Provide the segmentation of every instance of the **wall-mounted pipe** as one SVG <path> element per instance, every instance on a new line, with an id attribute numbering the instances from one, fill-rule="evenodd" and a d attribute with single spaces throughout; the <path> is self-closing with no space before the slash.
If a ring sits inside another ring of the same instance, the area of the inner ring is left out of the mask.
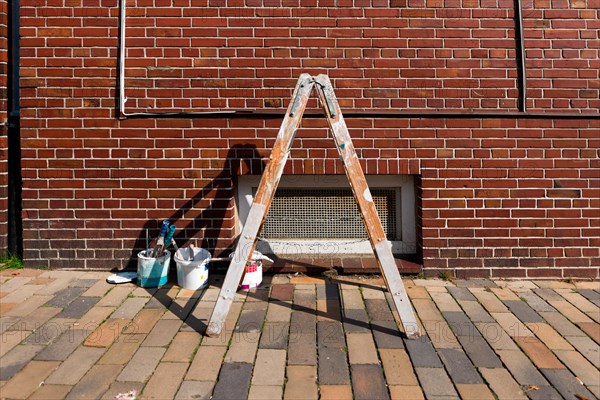
<path id="1" fill-rule="evenodd" d="M 8 78 L 7 92 L 8 130 L 7 144 L 8 148 L 8 200 L 8 216 L 8 233 L 7 244 L 9 252 L 20 257 L 23 257 L 22 228 L 22 195 L 21 153 L 20 132 L 20 70 L 19 25 L 19 0 L 10 0 L 8 4 L 9 27 L 8 36 L 8 66 L 7 70 Z"/>
<path id="2" fill-rule="evenodd" d="M 518 37 L 518 49 L 519 68 L 518 72 L 519 78 L 520 100 L 520 110 L 523 112 L 527 112 L 527 86 L 526 55 L 524 39 L 524 32 L 522 10 L 522 0 L 515 0 L 515 19 L 516 27 L 515 32 Z"/>

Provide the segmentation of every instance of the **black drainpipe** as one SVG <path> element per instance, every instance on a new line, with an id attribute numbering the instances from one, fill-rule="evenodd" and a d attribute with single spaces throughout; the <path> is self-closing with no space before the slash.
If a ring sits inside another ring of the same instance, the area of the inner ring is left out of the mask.
<path id="1" fill-rule="evenodd" d="M 20 128 L 19 53 L 19 0 L 9 0 L 8 5 L 9 18 L 8 49 L 9 54 L 8 67 L 8 83 L 7 87 L 8 101 L 8 223 L 8 251 L 12 254 L 23 258 L 22 220 L 21 216 L 22 208 L 22 186 L 21 163 Z"/>

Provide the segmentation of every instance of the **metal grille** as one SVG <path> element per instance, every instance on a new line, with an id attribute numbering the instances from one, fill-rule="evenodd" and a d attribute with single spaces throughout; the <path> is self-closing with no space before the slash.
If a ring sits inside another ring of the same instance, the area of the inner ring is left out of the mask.
<path id="1" fill-rule="evenodd" d="M 349 239 L 353 238 L 366 239 L 367 234 L 351 189 L 295 189 L 278 189 L 274 198 L 262 230 L 261 235 L 267 239 Z M 396 189 L 372 189 L 371 194 L 388 240 L 396 240 L 397 223 L 396 210 Z"/>

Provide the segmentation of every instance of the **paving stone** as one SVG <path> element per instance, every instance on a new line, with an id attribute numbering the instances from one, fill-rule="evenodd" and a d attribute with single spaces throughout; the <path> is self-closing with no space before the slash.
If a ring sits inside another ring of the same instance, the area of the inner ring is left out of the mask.
<path id="1" fill-rule="evenodd" d="M 316 383 L 317 375 L 317 366 L 299 365 L 294 366 L 288 366 L 286 373 L 287 378 L 284 395 L 284 399 L 294 400 L 317 399 L 319 398 L 318 388 Z"/>
<path id="2" fill-rule="evenodd" d="M 147 346 L 161 347 L 168 346 L 173 339 L 177 333 L 179 329 L 182 324 L 182 320 L 168 320 L 162 319 L 156 323 L 156 324 L 145 340 L 142 345 Z"/>
<path id="3" fill-rule="evenodd" d="M 486 322 L 476 322 L 475 326 L 479 332 L 495 351 L 502 350 L 518 350 L 518 347 L 512 339 L 497 322 L 488 323 Z"/>
<path id="4" fill-rule="evenodd" d="M 200 334 L 196 332 L 178 332 L 169 346 L 169 347 L 162 360 L 162 361 L 173 362 L 191 362 L 194 353 L 202 338 Z"/>
<path id="5" fill-rule="evenodd" d="M 283 385 L 284 381 L 286 358 L 286 351 L 277 349 L 258 349 L 252 380 L 252 385 L 265 385 L 269 386 L 276 385 Z"/>
<path id="6" fill-rule="evenodd" d="M 443 368 L 416 368 L 417 375 L 421 384 L 421 387 L 427 399 L 458 399 L 459 398 L 450 379 Z"/>
<path id="7" fill-rule="evenodd" d="M 382 371 L 380 366 L 376 365 L 352 365 L 351 369 L 352 373 L 352 385 L 355 400 L 365 399 L 363 400 L 390 399 Z"/>
<path id="8" fill-rule="evenodd" d="M 596 398 L 600 398 L 600 385 L 595 385 L 597 386 L 588 386 L 588 390 L 593 393 Z"/>
<path id="9" fill-rule="evenodd" d="M 540 323 L 544 322 L 543 318 L 532 309 L 528 304 L 521 300 L 507 300 L 503 302 L 508 306 L 508 307 L 511 312 L 522 322 L 527 323 Z"/>
<path id="10" fill-rule="evenodd" d="M 182 363 L 162 362 L 158 364 L 152 376 L 144 388 L 143 393 L 143 397 L 149 399 L 169 399 L 174 398 L 181 382 L 190 363 Z"/>
<path id="11" fill-rule="evenodd" d="M 278 400 L 283 398 L 283 386 L 260 386 L 252 385 L 249 390 L 248 400 Z"/>
<path id="12" fill-rule="evenodd" d="M 50 361 L 31 361 L 18 373 L 3 386 L 1 392 L 2 399 L 3 398 L 26 399 L 31 395 L 58 366 L 60 362 Z"/>
<path id="13" fill-rule="evenodd" d="M 12 277 L 7 281 L 2 283 L 2 291 L 9 293 L 14 291 L 26 284 L 32 280 L 32 277 L 16 276 L 17 277 Z"/>
<path id="14" fill-rule="evenodd" d="M 82 294 L 87 289 L 83 287 L 68 287 L 61 290 L 56 293 L 53 298 L 46 303 L 48 306 L 53 307 L 63 308 L 70 304 L 74 300 Z"/>
<path id="15" fill-rule="evenodd" d="M 580 379 L 588 386 L 600 385 L 600 372 L 578 352 L 573 350 L 558 350 L 554 352 L 559 359 Z"/>
<path id="16" fill-rule="evenodd" d="M 242 399 L 247 397 L 249 388 L 252 371 L 252 364 L 244 363 L 224 363 L 219 374 L 219 378 L 214 390 L 212 399 L 217 400 L 219 399 L 230 400 Z"/>
<path id="17" fill-rule="evenodd" d="M 424 400 L 425 398 L 420 386 L 400 386 L 394 385 L 396 386 L 389 386 L 388 388 L 390 392 L 390 396 L 391 400 Z"/>
<path id="18" fill-rule="evenodd" d="M 197 307 L 192 311 L 188 317 L 184 322 L 180 330 L 185 331 L 193 331 L 202 333 L 206 330 L 209 319 L 212 313 L 214 307 L 214 303 L 212 303 L 212 307 L 200 307 L 200 304 L 197 304 Z"/>
<path id="19" fill-rule="evenodd" d="M 61 277 L 63 278 L 57 278 L 52 282 L 48 284 L 44 285 L 45 286 L 36 293 L 39 295 L 55 295 L 59 291 L 66 288 L 70 282 L 70 278 Z"/>
<path id="20" fill-rule="evenodd" d="M 346 335 L 350 364 L 376 364 L 379 362 L 375 345 L 372 335 L 370 333 L 366 334 L 356 334 L 350 333 Z"/>
<path id="21" fill-rule="evenodd" d="M 401 336 L 395 321 L 374 321 L 371 326 L 372 332 L 378 349 L 404 349 L 404 343 Z"/>
<path id="22" fill-rule="evenodd" d="M 191 365 L 186 375 L 185 380 L 190 380 L 209 381 L 213 382 L 217 379 L 224 355 L 227 349 L 225 346 L 203 346 L 201 345 L 195 355 Z"/>
<path id="23" fill-rule="evenodd" d="M 406 351 L 402 349 L 380 349 L 380 355 L 386 379 L 388 385 L 398 385 L 419 386 L 409 357 Z"/>
<path id="24" fill-rule="evenodd" d="M 571 399 L 575 398 L 579 399 L 584 398 L 590 399 L 594 397 L 592 393 L 587 390 L 576 378 L 571 372 L 566 369 L 550 369 L 542 368 L 541 371 L 551 384 L 565 399 Z"/>
<path id="25" fill-rule="evenodd" d="M 345 332 L 350 333 L 370 333 L 370 327 L 368 318 L 366 310 L 362 309 L 343 309 L 343 320 L 344 328 Z"/>
<path id="26" fill-rule="evenodd" d="M 25 317 L 20 318 L 12 327 L 11 329 L 17 329 L 25 331 L 37 330 L 48 321 L 58 314 L 61 310 L 60 308 L 52 307 L 40 307 L 35 310 Z"/>
<path id="27" fill-rule="evenodd" d="M 451 330 L 457 337 L 464 336 L 470 337 L 479 335 L 478 331 L 474 325 L 470 320 L 465 313 L 461 312 L 443 312 L 442 315 L 446 320 L 448 325 Z"/>
<path id="28" fill-rule="evenodd" d="M 338 300 L 317 300 L 317 320 L 322 320 L 341 321 L 341 306 Z"/>
<path id="29" fill-rule="evenodd" d="M 0 315 L 8 315 L 8 313 L 18 304 L 14 303 L 0 303 Z"/>
<path id="30" fill-rule="evenodd" d="M 289 280 L 290 283 L 295 285 L 302 284 L 323 284 L 325 283 L 325 279 L 324 277 L 302 276 L 292 276 Z"/>
<path id="31" fill-rule="evenodd" d="M 53 342 L 64 332 L 74 328 L 74 319 L 63 319 L 53 318 L 45 323 L 40 327 L 34 329 L 33 333 L 24 340 L 24 344 L 38 344 L 47 345 Z"/>
<path id="32" fill-rule="evenodd" d="M 534 337 L 534 334 L 514 315 L 510 313 L 491 313 L 492 316 L 507 333 L 512 337 Z"/>
<path id="33" fill-rule="evenodd" d="M 314 334 L 316 331 L 316 324 L 317 320 L 315 315 L 313 313 L 301 311 L 295 311 L 291 314 L 290 323 L 290 335 L 301 334 Z"/>
<path id="34" fill-rule="evenodd" d="M 526 400 L 527 398 L 520 386 L 516 383 L 507 370 L 503 368 L 482 368 L 480 371 L 482 375 L 499 400 Z"/>
<path id="35" fill-rule="evenodd" d="M 353 400 L 352 387 L 349 385 L 319 385 L 319 394 L 321 400 Z"/>
<path id="36" fill-rule="evenodd" d="M 360 309 L 364 309 L 364 305 L 363 301 L 362 296 L 358 288 L 354 288 L 350 289 L 341 290 L 342 306 L 344 310 Z"/>
<path id="37" fill-rule="evenodd" d="M 134 297 L 152 297 L 158 290 L 158 288 L 149 288 L 137 287 L 132 290 L 131 295 Z"/>
<path id="38" fill-rule="evenodd" d="M 37 389 L 28 399 L 35 400 L 60 400 L 64 399 L 72 388 L 72 386 L 62 385 L 46 385 L 44 384 Z"/>
<path id="39" fill-rule="evenodd" d="M 336 321 L 317 321 L 317 338 L 319 347 L 332 347 L 341 348 L 346 346 L 343 329 L 341 323 Z"/>
<path id="40" fill-rule="evenodd" d="M 368 299 L 372 299 L 385 300 L 384 288 L 382 287 L 376 287 L 362 286 L 361 288 L 363 297 L 366 301 Z"/>
<path id="41" fill-rule="evenodd" d="M 292 312 L 292 307 L 290 303 L 275 301 L 269 303 L 267 312 L 266 316 L 266 320 L 270 322 L 289 322 Z"/>
<path id="42" fill-rule="evenodd" d="M 117 380 L 121 381 L 140 382 L 145 382 L 152 374 L 156 368 L 166 349 L 158 347 L 140 347 L 125 367 L 118 376 Z"/>
<path id="43" fill-rule="evenodd" d="M 102 400 L 114 400 L 120 394 L 131 393 L 129 392 L 135 391 L 136 397 L 140 393 L 144 385 L 142 383 L 132 382 L 113 382 L 108 389 L 102 396 Z"/>
<path id="44" fill-rule="evenodd" d="M 413 283 L 418 286 L 431 287 L 440 287 L 455 286 L 453 282 L 436 279 L 413 279 Z"/>
<path id="45" fill-rule="evenodd" d="M 78 287 L 87 288 L 85 289 L 92 287 L 97 281 L 98 283 L 98 279 L 75 279 L 69 283 L 69 287 Z"/>
<path id="46" fill-rule="evenodd" d="M 175 398 L 177 400 L 210 400 L 211 396 L 214 386 L 214 382 L 188 381 L 183 381 Z"/>
<path id="47" fill-rule="evenodd" d="M 131 322 L 130 320 L 116 319 L 108 319 L 92 333 L 88 336 L 84 342 L 84 346 L 99 347 L 109 347 L 118 339 L 122 332 Z"/>
<path id="48" fill-rule="evenodd" d="M 482 336 L 478 335 L 474 335 L 472 336 L 460 336 L 458 338 L 464 350 L 471 360 L 474 365 L 478 368 L 496 368 L 501 367 L 502 363 L 498 357 Z"/>
<path id="49" fill-rule="evenodd" d="M 128 325 L 124 331 L 124 333 L 131 334 L 146 334 L 151 332 L 164 313 L 164 310 L 158 309 L 142 309 L 136 314 L 131 323 Z"/>
<path id="50" fill-rule="evenodd" d="M 109 364 L 124 365 L 128 363 L 137 351 L 145 337 L 146 336 L 142 334 L 121 335 L 119 340 L 111 346 L 98 362 L 97 364 Z"/>
<path id="51" fill-rule="evenodd" d="M 498 287 L 505 287 L 514 291 L 521 291 L 534 289 L 539 288 L 534 282 L 525 280 L 501 281 L 497 280 L 495 282 Z"/>
<path id="52" fill-rule="evenodd" d="M 422 286 L 411 286 L 404 284 L 408 295 L 411 300 L 418 299 L 425 299 L 430 300 L 429 290 L 432 291 L 436 290 L 441 289 L 440 291 L 445 293 L 446 291 L 445 287 L 432 287 L 426 288 Z"/>
<path id="53" fill-rule="evenodd" d="M 16 323 L 21 320 L 21 318 L 16 316 L 5 316 L 3 313 L 1 317 L 0 315 L 0 334 L 4 333 L 6 331 Z M 20 328 L 18 326 L 11 330 L 13 330 L 13 331 Z"/>
<path id="54" fill-rule="evenodd" d="M 596 307 L 600 307 L 600 293 L 594 290 L 590 289 L 578 289 L 577 291 L 589 301 L 593 303 Z"/>
<path id="55" fill-rule="evenodd" d="M 265 310 L 248 310 L 242 309 L 235 331 L 238 332 L 260 332 L 263 325 L 263 322 L 266 314 Z"/>
<path id="56" fill-rule="evenodd" d="M 113 307 L 100 307 L 96 306 L 91 309 L 77 321 L 74 324 L 76 328 L 80 329 L 84 329 L 88 331 L 93 331 L 100 326 L 100 324 L 116 309 Z"/>
<path id="57" fill-rule="evenodd" d="M 461 308 L 453 297 L 449 293 L 445 292 L 430 292 L 431 297 L 440 311 L 441 313 L 450 312 L 462 312 Z"/>
<path id="58" fill-rule="evenodd" d="M 274 284 L 271 289 L 270 297 L 270 301 L 290 301 L 293 299 L 294 285 L 290 284 Z"/>
<path id="59" fill-rule="evenodd" d="M 259 345 L 260 348 L 281 349 L 286 349 L 288 346 L 288 340 L 290 329 L 290 324 L 286 322 L 266 322 L 263 327 Z"/>
<path id="60" fill-rule="evenodd" d="M 248 363 L 253 364 L 255 359 L 258 348 L 258 339 L 253 337 L 251 341 L 243 335 L 245 334 L 234 334 L 226 355 L 224 361 L 230 363 L 238 362 L 239 363 Z"/>
<path id="61" fill-rule="evenodd" d="M 541 312 L 542 317 L 563 337 L 580 336 L 586 336 L 580 329 L 561 314 L 557 312 Z"/>
<path id="62" fill-rule="evenodd" d="M 52 299 L 52 295 L 37 295 L 37 294 L 30 297 L 26 300 L 16 305 L 9 310 L 4 311 L 0 312 L 0 315 L 7 316 L 11 316 L 24 317 L 28 316 L 35 311 Z"/>
<path id="63" fill-rule="evenodd" d="M 518 383 L 521 385 L 526 387 L 530 385 L 540 386 L 549 385 L 546 380 L 523 352 L 519 350 L 499 350 L 497 352 L 504 364 Z"/>
<path id="64" fill-rule="evenodd" d="M 19 304 L 24 302 L 31 297 L 39 292 L 43 287 L 42 285 L 25 285 L 16 290 L 11 292 L 2 299 L 2 303 L 12 303 Z"/>
<path id="65" fill-rule="evenodd" d="M 31 334 L 31 331 L 26 331 L 18 329 L 18 324 L 16 327 L 12 328 L 5 332 L 0 336 L 0 357 L 2 357 L 16 346 L 18 345 Z"/>
<path id="66" fill-rule="evenodd" d="M 317 345 L 315 333 L 302 333 L 298 334 L 291 334 L 288 347 L 288 365 L 317 365 Z"/>
<path id="67" fill-rule="evenodd" d="M 490 291 L 478 289 L 470 289 L 473 294 L 486 310 L 490 313 L 497 313 L 508 312 L 507 308 L 502 301 L 495 296 L 495 294 Z"/>
<path id="68" fill-rule="evenodd" d="M 105 307 L 119 307 L 129 296 L 133 289 L 134 288 L 120 285 L 114 287 L 105 295 L 103 297 L 98 304 L 98 306 Z"/>
<path id="69" fill-rule="evenodd" d="M 98 297 L 102 298 L 108 291 L 114 287 L 114 285 L 108 283 L 104 278 L 99 280 L 95 280 L 95 283 L 84 292 L 81 296 L 92 297 Z"/>
<path id="70" fill-rule="evenodd" d="M 391 311 L 388 306 L 387 301 L 385 297 L 381 299 L 366 299 L 365 302 L 366 308 L 371 321 L 394 321 L 393 315 Z"/>
<path id="71" fill-rule="evenodd" d="M 479 374 L 469 359 L 463 351 L 455 349 L 438 349 L 438 353 L 446 368 L 454 384 L 478 384 L 483 383 L 483 381 Z"/>
<path id="72" fill-rule="evenodd" d="M 102 348 L 79 347 L 61 364 L 59 368 L 55 371 L 47 378 L 46 382 L 52 384 L 58 384 L 75 385 L 98 360 L 106 350 Z"/>
<path id="73" fill-rule="evenodd" d="M 101 397 L 108 389 L 119 373 L 121 366 L 117 365 L 95 365 L 73 388 L 65 399 L 93 399 Z"/>
<path id="74" fill-rule="evenodd" d="M 420 338 L 405 341 L 405 345 L 412 363 L 415 368 L 444 368 L 428 337 L 424 336 L 418 337 Z"/>
<path id="75" fill-rule="evenodd" d="M 184 298 L 182 299 L 176 299 L 170 304 L 169 308 L 165 313 L 162 319 L 179 319 L 183 321 L 187 318 L 193 309 L 195 305 L 199 298 Z"/>
<path id="76" fill-rule="evenodd" d="M 537 281 L 537 285 L 541 288 L 562 289 L 574 289 L 575 285 L 571 283 L 565 282 L 567 281 L 547 280 L 539 280 L 541 281 Z"/>
<path id="77" fill-rule="evenodd" d="M 484 384 L 456 384 L 456 389 L 457 389 L 461 399 L 466 400 L 495 400 L 494 396 L 488 387 Z"/>
<path id="78" fill-rule="evenodd" d="M 0 364 L 0 381 L 6 381 L 10 379 L 34 358 L 36 354 L 40 352 L 45 347 L 42 345 L 18 345 L 2 357 Z"/>
<path id="79" fill-rule="evenodd" d="M 309 290 L 301 290 L 297 285 L 293 297 L 293 306 L 295 310 L 307 311 L 311 311 L 315 309 L 316 303 L 316 295 L 314 287 Z"/>
<path id="80" fill-rule="evenodd" d="M 337 284 L 326 284 L 322 285 L 318 284 L 316 288 L 317 299 L 324 300 L 328 299 L 333 300 L 339 299 L 339 288 Z"/>
<path id="81" fill-rule="evenodd" d="M 532 361 L 537 368 L 565 368 L 549 349 L 541 342 L 537 338 L 523 337 L 514 337 L 515 341 L 523 350 Z"/>
<path id="82" fill-rule="evenodd" d="M 514 292 L 507 288 L 492 288 L 490 289 L 502 302 L 509 301 L 519 301 L 518 297 Z"/>
<path id="83" fill-rule="evenodd" d="M 587 359 L 597 368 L 600 369 L 600 347 L 589 338 L 587 337 L 566 337 L 567 340 Z"/>
<path id="84" fill-rule="evenodd" d="M 466 314 L 473 323 L 480 323 L 478 322 L 487 323 L 491 323 L 495 321 L 487 311 L 476 301 L 460 301 L 460 304 Z"/>
<path id="85" fill-rule="evenodd" d="M 66 318 L 79 319 L 91 309 L 100 299 L 99 297 L 78 297 L 65 308 L 57 317 L 60 318 Z"/>
<path id="86" fill-rule="evenodd" d="M 475 279 L 462 280 L 458 280 L 454 283 L 459 287 L 474 288 L 492 288 L 497 286 L 495 282 L 491 280 L 487 279 L 479 278 L 473 278 Z"/>
<path id="87" fill-rule="evenodd" d="M 458 287 L 448 287 L 447 289 L 450 294 L 458 301 L 476 301 L 476 299 L 470 291 L 465 287 L 460 287 L 456 286 Z"/>
<path id="88" fill-rule="evenodd" d="M 36 360 L 52 360 L 61 361 L 66 360 L 69 355 L 82 343 L 89 333 L 87 330 L 69 329 L 64 332 L 58 339 L 48 346 L 35 357 Z"/>
<path id="89" fill-rule="evenodd" d="M 135 297 L 130 297 L 125 300 L 117 309 L 111 316 L 112 319 L 121 319 L 132 320 L 136 315 L 144 306 L 148 300 L 147 298 Z"/>
<path id="90" fill-rule="evenodd" d="M 520 296 L 531 308 L 537 312 L 551 312 L 555 311 L 554 308 L 549 305 L 542 299 L 533 292 L 521 292 Z"/>
<path id="91" fill-rule="evenodd" d="M 549 349 L 554 350 L 571 350 L 574 348 L 561 336 L 549 325 L 545 323 L 528 323 L 527 326 Z"/>
<path id="92" fill-rule="evenodd" d="M 578 324 L 582 331 L 583 331 L 595 341 L 595 342 L 600 344 L 600 325 L 594 322 L 595 323 L 589 322 L 591 323 L 583 323 L 583 322 Z"/>
<path id="93" fill-rule="evenodd" d="M 318 380 L 320 385 L 344 385 L 350 383 L 349 373 L 347 359 L 347 354 L 342 348 L 330 347 L 320 347 L 318 351 Z"/>
<path id="94" fill-rule="evenodd" d="M 555 300 L 559 301 L 564 300 L 560 295 L 553 290 L 549 288 L 541 288 L 539 289 L 534 289 L 533 292 L 540 297 L 546 301 Z"/>

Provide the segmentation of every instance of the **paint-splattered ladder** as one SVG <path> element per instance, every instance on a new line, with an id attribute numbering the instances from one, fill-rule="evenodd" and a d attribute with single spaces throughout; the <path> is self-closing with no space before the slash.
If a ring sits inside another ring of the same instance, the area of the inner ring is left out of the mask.
<path id="1" fill-rule="evenodd" d="M 263 224 L 282 175 L 284 167 L 289 155 L 291 146 L 313 88 L 316 89 L 357 203 L 373 249 L 387 286 L 392 296 L 407 337 L 416 339 L 420 334 L 418 325 L 399 273 L 391 250 L 391 246 L 386 237 L 378 215 L 368 186 L 353 145 L 330 81 L 327 75 L 320 75 L 313 77 L 307 74 L 302 74 L 299 79 L 286 114 L 282 123 L 267 166 L 259 185 L 247 218 L 206 331 L 207 336 L 219 336 L 250 256 L 253 252 L 258 233 Z"/>

